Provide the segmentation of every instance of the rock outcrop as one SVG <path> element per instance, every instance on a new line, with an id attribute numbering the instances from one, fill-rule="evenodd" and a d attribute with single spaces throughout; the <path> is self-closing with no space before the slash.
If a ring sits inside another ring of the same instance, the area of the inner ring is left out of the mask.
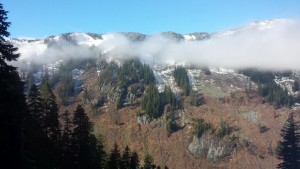
<path id="1" fill-rule="evenodd" d="M 204 134 L 199 138 L 196 136 L 193 137 L 193 141 L 189 144 L 188 149 L 189 151 L 195 158 L 204 157 L 215 162 L 223 159 L 229 156 L 236 150 L 237 144 L 235 140 L 224 140 L 210 134 Z"/>

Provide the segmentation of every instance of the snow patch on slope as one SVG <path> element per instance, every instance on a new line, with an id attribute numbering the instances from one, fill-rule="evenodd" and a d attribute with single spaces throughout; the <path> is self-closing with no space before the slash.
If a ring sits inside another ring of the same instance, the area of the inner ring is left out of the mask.
<path id="1" fill-rule="evenodd" d="M 74 33 L 70 35 L 79 45 L 97 46 L 99 46 L 102 42 L 103 44 L 103 40 L 101 39 L 95 39 L 88 35 L 89 34 L 83 33 Z"/>
<path id="2" fill-rule="evenodd" d="M 173 76 L 174 67 L 169 67 L 154 65 L 154 66 L 152 69 L 156 80 L 156 84 L 158 88 L 159 92 L 163 92 L 164 90 L 165 85 L 171 86 L 170 87 L 171 89 L 177 98 L 180 99 L 179 94 L 181 91 L 181 90 L 177 85 Z"/>
<path id="3" fill-rule="evenodd" d="M 185 41 L 192 41 L 196 40 L 196 37 L 193 35 L 183 35 Z"/>
<path id="4" fill-rule="evenodd" d="M 293 89 L 293 85 L 295 81 L 295 80 L 288 77 L 280 77 L 276 76 L 274 80 L 276 84 L 280 86 L 283 90 L 287 90 L 289 95 L 294 95 L 292 96 L 299 94 L 299 92 L 298 91 L 294 92 Z"/>
<path id="5" fill-rule="evenodd" d="M 31 60 L 29 59 L 33 57 L 31 56 L 39 56 L 43 54 L 47 48 L 47 46 L 42 39 L 37 41 L 14 41 L 14 46 L 18 48 L 18 52 L 21 53 L 19 60 Z"/>

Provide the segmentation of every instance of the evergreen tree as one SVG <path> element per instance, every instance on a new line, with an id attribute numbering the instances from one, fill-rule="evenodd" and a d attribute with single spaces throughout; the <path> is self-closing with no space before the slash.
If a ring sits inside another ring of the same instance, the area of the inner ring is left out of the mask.
<path id="1" fill-rule="evenodd" d="M 9 37 L 10 34 L 7 29 L 10 25 L 10 22 L 7 22 L 7 14 L 8 12 L 3 9 L 3 6 L 0 2 L 0 129 L 1 137 L 0 146 L 1 166 L 8 166 L 12 169 L 16 169 L 21 168 L 21 161 L 22 155 L 21 151 L 22 129 L 22 118 L 26 111 L 26 102 L 24 94 L 23 95 L 24 86 L 17 72 L 15 67 L 7 64 L 11 61 L 16 61 L 20 54 L 16 54 L 17 49 L 4 38 Z"/>
<path id="2" fill-rule="evenodd" d="M 121 158 L 122 163 L 121 168 L 124 169 L 130 169 L 131 156 L 131 152 L 128 146 L 128 144 L 125 148 L 124 153 L 123 151 L 122 160 Z"/>
<path id="3" fill-rule="evenodd" d="M 58 112 L 58 107 L 56 103 L 56 99 L 52 91 L 51 91 L 47 76 L 49 75 L 45 75 L 42 82 L 41 87 L 41 95 L 43 106 L 43 112 L 45 117 L 44 122 L 44 128 L 46 133 L 48 134 L 49 138 L 55 142 L 58 142 L 60 135 L 61 135 L 60 130 L 60 125 L 58 117 L 59 117 Z"/>
<path id="4" fill-rule="evenodd" d="M 146 92 L 142 100 L 142 110 L 144 110 L 147 117 L 147 118 L 151 120 L 157 118 L 161 115 L 161 100 L 159 92 L 157 88 L 154 84 L 150 84 L 148 88 L 147 87 Z"/>
<path id="5" fill-rule="evenodd" d="M 144 165 L 143 169 L 154 169 L 154 165 L 152 156 L 148 153 L 146 153 L 144 160 Z"/>
<path id="6" fill-rule="evenodd" d="M 42 110 L 43 115 L 42 126 L 44 132 L 48 137 L 48 145 L 46 146 L 47 150 L 45 153 L 48 157 L 48 159 L 49 163 L 53 166 L 48 166 L 51 168 L 58 167 L 59 163 L 59 161 L 61 158 L 61 147 L 60 143 L 61 135 L 59 119 L 58 111 L 58 107 L 56 103 L 56 99 L 53 93 L 50 88 L 50 86 L 48 80 L 48 76 L 47 71 L 42 80 L 41 87 Z"/>
<path id="7" fill-rule="evenodd" d="M 138 169 L 139 167 L 139 159 L 138 154 L 134 151 L 131 156 L 130 161 L 130 168 L 133 169 Z"/>
<path id="8" fill-rule="evenodd" d="M 29 112 L 24 115 L 23 122 L 23 142 L 24 160 L 24 164 L 23 168 L 46 168 L 49 166 L 47 153 L 47 148 L 49 141 L 47 135 L 43 130 L 43 125 L 42 120 L 44 119 L 42 107 L 43 107 L 42 103 L 42 99 L 40 98 L 40 94 L 35 84 L 33 84 L 30 89 L 28 95 L 28 106 Z"/>
<path id="9" fill-rule="evenodd" d="M 74 113 L 73 124 L 74 128 L 71 140 L 72 142 L 72 147 L 74 158 L 74 167 L 72 168 L 78 169 L 87 168 L 91 169 L 95 169 L 100 168 L 102 155 L 100 149 L 98 142 L 94 135 L 92 133 L 92 125 L 89 119 L 81 105 L 78 105 L 76 110 Z"/>
<path id="10" fill-rule="evenodd" d="M 70 119 L 70 114 L 68 110 L 66 110 L 62 115 L 63 124 L 63 128 L 62 141 L 68 144 L 70 143 L 71 136 L 72 132 L 71 127 L 72 129 L 72 123 Z"/>
<path id="11" fill-rule="evenodd" d="M 171 105 L 171 107 L 173 110 L 176 105 L 176 99 L 174 94 L 170 86 L 165 86 L 164 90 L 165 100 L 166 98 L 166 103 Z"/>
<path id="12" fill-rule="evenodd" d="M 97 165 L 97 168 L 99 163 L 99 168 L 97 169 L 101 168 L 102 169 L 107 168 L 107 153 L 105 151 L 103 141 L 101 135 L 100 138 L 99 136 L 97 140 L 94 141 L 97 141 L 96 150 L 97 151 L 93 151 L 97 153 L 98 154 L 95 154 L 96 159 L 99 159 L 97 160 L 96 161 L 96 167 Z"/>
<path id="13" fill-rule="evenodd" d="M 144 83 L 148 85 L 151 84 L 155 83 L 155 77 L 153 72 L 149 65 L 144 64 L 144 75 L 143 73 L 144 79 Z"/>
<path id="14" fill-rule="evenodd" d="M 67 169 L 71 167 L 72 166 L 74 157 L 73 156 L 71 140 L 72 132 L 72 123 L 70 119 L 70 114 L 68 110 L 67 110 L 62 114 L 63 130 L 61 142 L 62 154 L 61 168 L 63 169 Z"/>
<path id="15" fill-rule="evenodd" d="M 120 151 L 117 144 L 115 142 L 114 147 L 110 154 L 108 164 L 109 169 L 120 169 L 121 165 L 121 158 Z"/>
<path id="16" fill-rule="evenodd" d="M 190 90 L 191 87 L 190 87 L 188 74 L 185 68 L 181 67 L 177 67 L 174 71 L 173 75 L 174 75 L 175 80 L 178 86 L 179 86 L 183 89 L 184 95 L 189 96 Z"/>
<path id="17" fill-rule="evenodd" d="M 282 141 L 279 141 L 278 145 L 277 154 L 279 159 L 284 160 L 279 164 L 278 164 L 277 168 L 284 169 L 299 169 L 300 167 L 300 149 L 299 145 L 300 141 L 299 131 L 299 127 L 296 123 L 293 117 L 293 113 L 290 113 L 281 131 Z"/>
<path id="18" fill-rule="evenodd" d="M 68 104 L 68 101 L 69 97 L 73 95 L 74 91 L 75 83 L 74 85 L 73 78 L 71 72 L 64 72 L 61 76 L 61 78 L 60 85 L 58 89 L 59 95 L 62 100 L 63 104 L 66 105 Z"/>

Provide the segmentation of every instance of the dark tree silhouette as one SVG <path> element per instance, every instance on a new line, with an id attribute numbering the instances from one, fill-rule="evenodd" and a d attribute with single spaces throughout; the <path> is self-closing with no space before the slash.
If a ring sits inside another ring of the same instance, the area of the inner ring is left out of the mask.
<path id="1" fill-rule="evenodd" d="M 72 168 L 79 169 L 85 168 L 94 169 L 99 169 L 101 166 L 102 155 L 97 140 L 93 134 L 92 133 L 92 125 L 82 106 L 78 104 L 76 111 L 74 112 L 74 116 L 73 121 L 74 131 L 72 135 L 72 146 L 74 158 L 74 167 Z"/>
<path id="2" fill-rule="evenodd" d="M 142 168 L 147 169 L 153 169 L 154 168 L 153 157 L 148 153 L 146 153 L 144 160 L 144 167 Z"/>
<path id="3" fill-rule="evenodd" d="M 23 85 L 17 72 L 15 67 L 8 65 L 8 61 L 16 61 L 20 54 L 16 54 L 17 48 L 13 47 L 9 42 L 5 40 L 5 37 L 9 37 L 10 34 L 7 30 L 10 25 L 10 22 L 7 22 L 7 14 L 8 12 L 3 9 L 3 5 L 0 3 L 0 131 L 1 135 L 0 148 L 0 154 L 2 163 L 1 166 L 7 166 L 12 169 L 21 168 L 22 149 L 21 145 L 22 135 L 22 117 L 25 112 L 26 114 L 26 104 L 25 97 L 23 93 Z"/>
<path id="4" fill-rule="evenodd" d="M 62 133 L 61 146 L 62 155 L 61 168 L 63 169 L 67 169 L 71 167 L 73 163 L 73 157 L 71 140 L 72 130 L 72 123 L 70 119 L 70 114 L 68 110 L 66 110 L 62 115 L 63 129 Z"/>
<path id="5" fill-rule="evenodd" d="M 293 113 L 290 113 L 281 131 L 282 141 L 279 141 L 278 145 L 277 154 L 279 159 L 284 160 L 279 164 L 278 164 L 277 168 L 284 169 L 299 169 L 300 167 L 300 150 L 299 143 L 300 139 L 299 134 L 299 129 L 293 117 Z"/>
<path id="6" fill-rule="evenodd" d="M 135 169 L 139 168 L 139 159 L 138 154 L 134 151 L 131 156 L 130 161 L 130 167 L 131 169 Z"/>
<path id="7" fill-rule="evenodd" d="M 108 166 L 111 169 L 119 169 L 121 166 L 121 158 L 120 151 L 117 144 L 115 142 L 114 147 L 111 152 L 109 157 Z"/>
<path id="8" fill-rule="evenodd" d="M 42 113 L 43 112 L 42 107 L 43 109 L 42 100 L 40 94 L 35 84 L 33 84 L 30 89 L 28 93 L 28 97 L 27 101 L 29 112 L 24 114 L 23 123 L 23 140 L 24 164 L 23 168 L 47 168 L 48 164 L 48 158 L 45 152 L 47 152 L 47 147 L 49 143 L 49 140 L 46 133 L 43 130 L 43 125 L 42 120 L 45 118 Z"/>
<path id="9" fill-rule="evenodd" d="M 121 168 L 124 169 L 130 169 L 131 152 L 128 146 L 128 145 L 126 146 L 121 159 L 122 163 Z"/>
<path id="10" fill-rule="evenodd" d="M 44 154 L 47 154 L 49 164 L 49 168 L 54 168 L 58 166 L 58 160 L 62 158 L 61 155 L 61 144 L 60 146 L 61 133 L 59 119 L 58 111 L 58 107 L 56 103 L 56 99 L 53 93 L 50 88 L 50 86 L 48 80 L 48 74 L 46 73 L 43 78 L 41 86 L 42 111 L 43 115 L 42 126 L 45 133 L 48 137 L 48 145 L 46 146 L 47 150 Z"/>
<path id="11" fill-rule="evenodd" d="M 41 88 L 41 95 L 43 106 L 43 112 L 45 117 L 44 122 L 44 127 L 45 131 L 48 135 L 50 139 L 56 142 L 58 142 L 59 138 L 61 134 L 60 127 L 60 125 L 58 117 L 58 107 L 56 103 L 56 99 L 50 87 L 47 76 L 49 76 L 46 74 L 43 79 L 42 81 Z"/>

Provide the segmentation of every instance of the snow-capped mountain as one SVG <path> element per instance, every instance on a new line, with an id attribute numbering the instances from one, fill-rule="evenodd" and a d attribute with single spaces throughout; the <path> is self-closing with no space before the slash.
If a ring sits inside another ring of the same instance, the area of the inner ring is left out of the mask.
<path id="1" fill-rule="evenodd" d="M 153 35 L 148 35 L 140 33 L 134 32 L 126 32 L 105 34 L 87 33 L 65 33 L 63 34 L 50 36 L 45 38 L 37 39 L 24 39 L 20 38 L 8 39 L 14 46 L 18 47 L 21 54 L 20 60 L 25 60 L 31 57 L 43 56 L 49 51 L 48 49 L 52 48 L 61 49 L 65 47 L 88 48 L 94 48 L 101 47 L 101 52 L 114 48 L 115 45 L 110 44 L 112 39 L 119 37 L 123 37 L 122 41 L 125 39 L 130 42 L 143 42 L 148 40 L 155 36 L 161 36 L 166 39 L 177 42 L 202 41 L 215 38 L 228 37 L 245 32 L 250 31 L 270 30 L 279 26 L 277 25 L 284 25 L 292 22 L 291 20 L 281 19 L 277 19 L 273 20 L 270 20 L 258 22 L 254 22 L 244 26 L 238 28 L 225 31 L 218 32 L 212 33 L 202 32 L 198 32 L 186 34 L 182 34 L 173 32 L 163 32 L 159 34 Z M 124 43 L 129 43 L 121 41 L 119 44 Z M 119 39 L 115 41 L 120 41 Z"/>
<path id="2" fill-rule="evenodd" d="M 276 19 L 274 20 L 270 20 L 258 22 L 254 22 L 238 28 L 220 32 L 213 33 L 199 32 L 184 34 L 173 32 L 163 32 L 159 34 L 150 35 L 134 32 L 125 32 L 104 34 L 88 33 L 82 33 L 78 32 L 55 35 L 39 39 L 21 39 L 16 38 L 8 40 L 19 49 L 20 56 L 19 63 L 41 63 L 45 65 L 51 65 L 66 59 L 71 58 L 98 57 L 100 56 L 109 61 L 115 60 L 119 65 L 119 60 L 127 57 L 141 57 L 142 62 L 152 65 L 155 74 L 159 83 L 164 84 L 173 79 L 164 78 L 169 76 L 166 67 L 159 67 L 161 63 L 165 66 L 182 65 L 194 66 L 196 60 L 192 54 L 202 50 L 194 50 L 203 45 L 210 44 L 212 40 L 226 37 L 230 37 L 250 31 L 266 31 L 280 28 L 282 26 L 292 23 L 292 20 L 280 19 Z M 212 65 L 204 63 L 204 66 L 211 68 L 210 72 L 219 72 L 213 70 L 221 70 L 222 68 Z M 220 62 L 221 57 L 216 58 L 212 58 L 212 62 Z M 189 52 L 190 47 L 194 47 L 192 51 L 193 53 Z M 235 71 L 233 71 L 226 74 L 234 74 Z M 194 42 L 198 42 L 195 48 Z M 215 49 L 211 49 L 209 50 L 218 51 Z M 181 43 L 181 47 L 177 45 Z M 228 68 L 223 69 L 228 71 Z M 205 57 L 203 61 L 207 60 Z M 193 79 L 192 75 L 189 76 Z"/>
<path id="3" fill-rule="evenodd" d="M 292 20 L 284 19 L 274 19 L 272 20 L 258 21 L 247 24 L 247 25 L 232 29 L 224 31 L 212 33 L 211 36 L 214 38 L 218 38 L 222 37 L 235 35 L 241 33 L 251 31 L 261 31 L 270 30 L 280 25 L 284 25 L 289 24 L 293 22 Z"/>

